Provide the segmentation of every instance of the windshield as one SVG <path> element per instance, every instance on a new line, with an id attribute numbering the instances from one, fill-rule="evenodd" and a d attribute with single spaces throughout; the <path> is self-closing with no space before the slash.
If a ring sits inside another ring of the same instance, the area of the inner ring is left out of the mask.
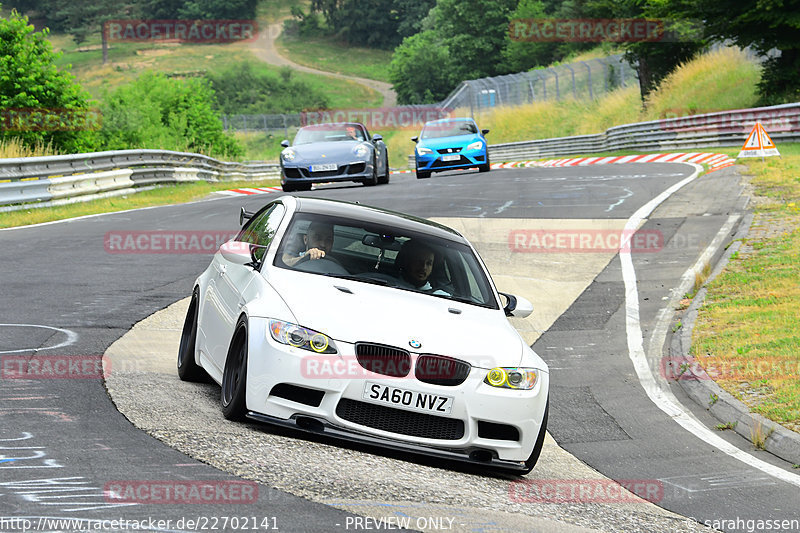
<path id="1" fill-rule="evenodd" d="M 451 122 L 439 122 L 426 124 L 422 131 L 421 138 L 423 139 L 455 136 L 475 134 L 478 132 L 477 126 L 473 122 L 465 121 L 455 121 Z"/>
<path id="2" fill-rule="evenodd" d="M 420 292 L 438 298 L 442 298 L 497 309 L 490 283 L 470 246 L 422 233 L 399 231 L 393 227 L 370 224 L 360 221 L 319 215 L 299 213 L 295 216 L 278 249 L 274 266 L 375 284 L 400 290 Z"/>
<path id="3" fill-rule="evenodd" d="M 348 125 L 333 125 L 313 126 L 301 128 L 296 135 L 294 141 L 293 145 L 306 144 L 320 142 L 345 141 L 363 141 L 367 139 L 362 128 L 358 125 Z"/>

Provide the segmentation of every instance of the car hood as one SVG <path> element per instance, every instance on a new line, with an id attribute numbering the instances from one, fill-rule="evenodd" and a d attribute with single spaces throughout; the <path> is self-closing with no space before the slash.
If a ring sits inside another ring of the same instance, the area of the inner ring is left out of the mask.
<path id="1" fill-rule="evenodd" d="M 323 142 L 297 145 L 292 147 L 297 155 L 293 163 L 302 162 L 303 159 L 312 159 L 316 162 L 324 162 L 325 160 L 336 161 L 340 161 L 344 160 L 349 161 L 358 159 L 353 152 L 354 147 L 363 143 L 360 141 L 337 141 L 333 142 Z"/>
<path id="2" fill-rule="evenodd" d="M 469 134 L 465 135 L 447 137 L 424 139 L 419 141 L 418 145 L 433 149 L 445 148 L 450 147 L 465 146 L 471 143 L 479 140 L 483 141 L 483 138 L 477 134 Z"/>
<path id="3" fill-rule="evenodd" d="M 370 342 L 394 346 L 414 352 L 444 355 L 462 359 L 477 367 L 519 366 L 525 346 L 523 341 L 501 311 L 461 303 L 424 294 L 349 280 L 282 269 L 273 269 L 269 276 L 270 282 L 284 300 L 294 317 L 274 317 L 293 320 L 300 325 L 324 333 L 340 343 Z M 420 342 L 420 349 L 411 349 L 408 343 L 413 340 Z M 450 313 L 449 308 L 460 310 L 460 314 Z"/>

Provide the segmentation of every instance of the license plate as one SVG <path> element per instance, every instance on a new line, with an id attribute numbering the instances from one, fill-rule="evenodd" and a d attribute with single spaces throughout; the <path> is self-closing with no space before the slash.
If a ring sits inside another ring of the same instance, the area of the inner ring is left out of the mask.
<path id="1" fill-rule="evenodd" d="M 311 165 L 311 172 L 334 171 L 338 169 L 338 165 L 334 163 L 330 163 L 326 164 L 317 164 Z"/>
<path id="2" fill-rule="evenodd" d="M 442 161 L 448 162 L 451 161 L 456 161 L 460 160 L 460 155 L 454 154 L 452 155 L 444 155 L 441 157 Z"/>
<path id="3" fill-rule="evenodd" d="M 450 414 L 453 404 L 453 397 L 407 390 L 374 382 L 366 382 L 362 397 L 362 399 L 372 403 L 384 404 L 404 409 L 436 414 Z"/>

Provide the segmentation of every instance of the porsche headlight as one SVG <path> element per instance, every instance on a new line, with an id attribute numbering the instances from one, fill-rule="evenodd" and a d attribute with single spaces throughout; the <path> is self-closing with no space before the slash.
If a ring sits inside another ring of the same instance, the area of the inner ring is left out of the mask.
<path id="1" fill-rule="evenodd" d="M 353 148 L 353 152 L 357 158 L 366 158 L 369 154 L 370 150 L 368 145 L 362 143 Z"/>
<path id="2" fill-rule="evenodd" d="M 479 150 L 483 148 L 483 142 L 479 140 L 470 144 L 466 147 L 466 150 L 470 151 L 471 150 Z"/>
<path id="3" fill-rule="evenodd" d="M 332 339 L 322 333 L 288 322 L 277 320 L 269 320 L 269 331 L 272 338 L 277 342 L 287 345 L 321 354 L 333 354 L 338 353 Z"/>
<path id="4" fill-rule="evenodd" d="M 529 390 L 534 387 L 538 378 L 538 370 L 531 368 L 507 367 L 495 367 L 488 372 L 483 382 L 494 387 L 521 390 Z"/>
<path id="5" fill-rule="evenodd" d="M 433 150 L 429 148 L 419 146 L 418 145 L 417 150 L 418 155 L 424 155 L 433 154 Z"/>
<path id="6" fill-rule="evenodd" d="M 285 148 L 281 153 L 281 157 L 282 157 L 284 161 L 289 162 L 293 161 L 296 157 L 296 152 L 291 148 Z"/>

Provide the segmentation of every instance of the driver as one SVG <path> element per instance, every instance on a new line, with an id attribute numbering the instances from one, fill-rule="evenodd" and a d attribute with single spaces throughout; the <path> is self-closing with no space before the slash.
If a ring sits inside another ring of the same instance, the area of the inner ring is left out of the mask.
<path id="1" fill-rule="evenodd" d="M 325 222 L 313 221 L 309 226 L 306 233 L 303 237 L 305 250 L 298 255 L 293 255 L 288 253 L 284 253 L 282 259 L 287 266 L 293 267 L 302 259 L 315 260 L 324 258 L 331 250 L 333 246 L 334 235 L 333 226 Z"/>
<path id="2" fill-rule="evenodd" d="M 349 140 L 361 140 L 361 136 L 357 130 L 355 126 L 349 125 L 345 128 L 348 139 Z"/>

